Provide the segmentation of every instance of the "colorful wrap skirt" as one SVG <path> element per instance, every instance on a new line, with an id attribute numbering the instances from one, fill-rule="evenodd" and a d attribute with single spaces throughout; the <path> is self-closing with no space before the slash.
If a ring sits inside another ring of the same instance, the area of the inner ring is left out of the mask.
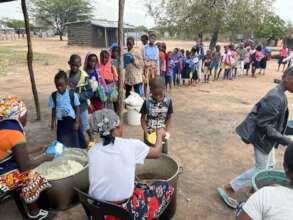
<path id="1" fill-rule="evenodd" d="M 20 189 L 20 194 L 26 204 L 30 204 L 36 201 L 39 197 L 41 192 L 45 190 L 46 189 L 51 187 L 50 183 L 38 173 L 32 170 L 23 172 L 21 172 L 18 170 L 14 170 L 0 176 L 0 194 L 3 193 L 16 189 Z"/>
<path id="2" fill-rule="evenodd" d="M 132 197 L 120 205 L 122 207 L 128 211 L 134 220 L 151 220 L 158 217 L 165 209 L 171 201 L 174 190 L 174 188 L 167 183 L 169 182 L 163 181 L 156 181 L 149 185 L 144 184 L 136 182 L 134 190 Z M 106 220 L 119 220 L 116 218 L 111 216 L 107 216 Z"/>
<path id="3" fill-rule="evenodd" d="M 157 62 L 154 60 L 145 60 L 144 63 L 144 67 L 143 82 L 144 84 L 148 84 L 150 80 L 152 80 L 157 75 L 158 75 L 159 71 L 158 73 Z"/>

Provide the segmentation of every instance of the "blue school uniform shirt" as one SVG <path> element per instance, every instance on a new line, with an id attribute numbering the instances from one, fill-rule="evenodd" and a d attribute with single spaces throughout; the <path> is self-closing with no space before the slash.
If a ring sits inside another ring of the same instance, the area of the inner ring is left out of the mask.
<path id="1" fill-rule="evenodd" d="M 53 100 L 52 95 L 50 95 L 48 103 L 49 108 L 56 108 L 56 119 L 58 120 L 62 120 L 62 118 L 68 116 L 73 118 L 74 120 L 76 116 L 75 113 L 75 111 L 71 105 L 70 97 L 69 93 L 69 89 L 65 89 L 67 90 L 63 93 L 65 94 L 61 94 L 57 92 L 56 97 L 56 107 Z M 75 93 L 74 95 L 74 106 L 79 106 L 80 104 L 78 96 Z"/>
<path id="2" fill-rule="evenodd" d="M 185 58 L 183 61 L 183 73 L 186 74 L 190 73 L 192 69 L 193 66 L 193 62 L 192 58 Z"/>
<path id="3" fill-rule="evenodd" d="M 174 74 L 175 68 L 176 67 L 175 62 L 171 57 L 168 62 L 167 72 L 167 76 L 171 76 L 171 78 Z"/>
<path id="4" fill-rule="evenodd" d="M 271 52 L 272 51 L 268 48 L 266 47 L 262 49 L 262 54 L 263 52 L 264 56 L 268 57 Z"/>

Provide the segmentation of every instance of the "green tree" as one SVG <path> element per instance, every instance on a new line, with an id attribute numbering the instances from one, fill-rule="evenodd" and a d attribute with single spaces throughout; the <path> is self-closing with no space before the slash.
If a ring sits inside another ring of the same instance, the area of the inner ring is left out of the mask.
<path id="1" fill-rule="evenodd" d="M 273 3 L 273 0 L 161 0 L 156 4 L 150 1 L 146 5 L 150 14 L 155 18 L 155 22 L 160 25 L 171 25 L 177 27 L 177 31 L 198 34 L 198 36 L 202 38 L 203 34 L 208 33 L 212 34 L 210 45 L 210 48 L 213 48 L 217 42 L 219 33 L 230 33 L 231 36 L 239 33 L 243 33 L 251 35 L 258 29 L 263 22 L 265 16 L 271 12 L 271 7 Z"/>
<path id="2" fill-rule="evenodd" d="M 286 34 L 288 30 L 288 25 L 287 27 L 286 22 L 277 15 L 270 15 L 266 17 L 265 17 L 264 21 L 257 32 L 256 31 L 256 36 L 259 38 L 265 38 L 269 40 L 274 39 L 279 39 L 285 37 Z"/>
<path id="3" fill-rule="evenodd" d="M 31 11 L 36 23 L 42 25 L 48 25 L 54 27 L 59 36 L 61 41 L 64 34 L 65 28 L 65 23 L 71 22 L 90 19 L 92 15 L 93 10 L 93 6 L 90 4 L 90 0 L 32 0 Z"/>

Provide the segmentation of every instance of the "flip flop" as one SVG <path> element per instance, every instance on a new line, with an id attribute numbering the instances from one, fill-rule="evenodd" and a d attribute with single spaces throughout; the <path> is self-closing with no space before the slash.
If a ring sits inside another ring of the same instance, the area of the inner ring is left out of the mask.
<path id="1" fill-rule="evenodd" d="M 227 195 L 224 189 L 224 187 L 219 187 L 218 186 L 217 191 L 219 195 L 223 200 L 227 206 L 233 209 L 236 209 L 237 207 L 238 201 L 232 198 Z"/>

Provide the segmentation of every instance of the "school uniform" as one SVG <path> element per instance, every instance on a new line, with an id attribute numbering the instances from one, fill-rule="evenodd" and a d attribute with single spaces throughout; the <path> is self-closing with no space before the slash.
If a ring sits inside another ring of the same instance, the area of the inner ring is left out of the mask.
<path id="1" fill-rule="evenodd" d="M 165 79 L 166 86 L 168 85 L 172 85 L 172 83 L 175 71 L 174 72 L 175 67 L 175 63 L 173 59 L 171 58 L 169 58 L 168 62 L 168 66 Z"/>
<path id="2" fill-rule="evenodd" d="M 67 90 L 63 94 L 56 92 L 54 97 L 53 93 L 49 98 L 48 103 L 49 107 L 55 110 L 56 117 L 57 123 L 57 140 L 63 144 L 68 147 L 73 147 L 84 148 L 86 147 L 84 139 L 82 134 L 80 130 L 76 131 L 74 128 L 75 119 L 76 119 L 75 107 L 80 107 L 80 102 L 77 94 L 73 93 L 74 97 L 72 99 L 72 91 Z"/>
<path id="3" fill-rule="evenodd" d="M 190 74 L 192 70 L 191 68 L 192 66 L 192 59 L 190 58 L 186 58 L 183 60 L 183 64 L 182 77 L 184 79 L 190 79 Z"/>
<path id="4" fill-rule="evenodd" d="M 88 100 L 92 98 L 94 93 L 93 92 L 91 87 L 88 81 L 88 75 L 85 71 L 81 70 L 80 73 L 71 76 L 69 71 L 69 74 L 68 72 L 69 80 L 69 86 L 78 96 L 80 103 L 80 128 L 82 132 L 86 131 L 90 128 L 88 118 Z"/>

